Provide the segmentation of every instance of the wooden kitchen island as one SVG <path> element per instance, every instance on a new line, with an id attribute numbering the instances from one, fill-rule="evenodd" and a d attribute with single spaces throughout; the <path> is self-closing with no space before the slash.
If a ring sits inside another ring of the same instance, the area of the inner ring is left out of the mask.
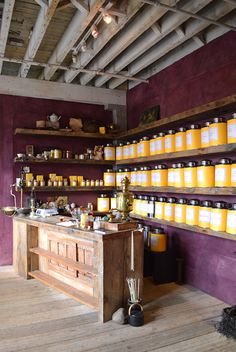
<path id="1" fill-rule="evenodd" d="M 58 225 L 59 217 L 40 218 L 34 219 L 27 217 L 22 218 L 15 216 L 13 220 L 13 264 L 16 272 L 27 279 L 34 278 L 69 295 L 73 298 L 99 311 L 99 321 L 104 322 L 110 320 L 114 311 L 121 307 L 125 307 L 129 296 L 126 277 L 143 277 L 143 234 L 135 229 L 136 224 L 130 223 L 130 228 L 122 230 L 116 231 L 107 230 L 102 233 Z M 131 237 L 132 229 L 134 236 L 134 272 L 131 268 Z"/>

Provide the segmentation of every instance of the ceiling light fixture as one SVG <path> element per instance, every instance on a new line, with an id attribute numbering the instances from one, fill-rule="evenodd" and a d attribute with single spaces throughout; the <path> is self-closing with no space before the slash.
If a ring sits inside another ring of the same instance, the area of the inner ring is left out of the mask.
<path id="1" fill-rule="evenodd" d="M 110 24 L 112 21 L 113 17 L 107 12 L 103 12 L 102 17 L 103 15 L 103 19 L 106 24 Z"/>
<path id="2" fill-rule="evenodd" d="M 96 26 L 93 26 L 91 33 L 94 38 L 97 38 L 99 35 L 99 33 Z"/>

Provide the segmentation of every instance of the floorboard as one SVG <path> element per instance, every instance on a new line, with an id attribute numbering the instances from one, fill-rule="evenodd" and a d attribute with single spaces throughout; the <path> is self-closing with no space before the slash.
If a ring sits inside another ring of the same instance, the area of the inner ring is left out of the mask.
<path id="1" fill-rule="evenodd" d="M 77 302 L 63 294 L 34 280 L 25 280 L 16 276 L 9 267 L 8 270 L 0 270 L 0 352 L 86 352 L 149 352 L 153 351 L 164 352 L 231 352 L 236 351 L 236 342 L 225 338 L 215 331 L 215 324 L 219 319 L 222 310 L 227 304 L 192 287 L 185 285 L 168 284 L 155 286 L 149 279 L 145 280 L 144 295 L 145 326 L 137 328 L 126 325 L 117 325 L 111 321 L 104 324 L 99 323 L 97 319 L 97 312 Z"/>

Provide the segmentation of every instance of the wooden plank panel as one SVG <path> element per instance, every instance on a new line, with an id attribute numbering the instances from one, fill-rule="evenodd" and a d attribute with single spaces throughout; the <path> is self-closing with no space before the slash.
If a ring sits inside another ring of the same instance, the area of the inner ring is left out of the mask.
<path id="1" fill-rule="evenodd" d="M 212 188 L 206 187 L 197 187 L 193 188 L 183 187 L 156 187 L 150 186 L 152 187 L 133 186 L 129 186 L 129 190 L 135 192 L 148 192 L 153 193 L 151 192 L 160 193 L 167 193 L 188 194 L 198 194 L 202 195 L 206 194 L 211 195 L 232 195 L 232 196 L 236 194 L 236 187 L 210 187 Z"/>
<path id="2" fill-rule="evenodd" d="M 110 135 L 108 134 L 102 135 L 98 133 L 90 133 L 81 131 L 77 132 L 73 131 L 50 130 L 44 129 L 38 129 L 20 128 L 16 128 L 15 130 L 15 134 L 33 135 L 35 136 L 40 135 L 53 136 L 72 137 L 88 138 L 103 139 L 101 140 L 107 139 L 111 139 L 115 138 L 115 135 Z"/>

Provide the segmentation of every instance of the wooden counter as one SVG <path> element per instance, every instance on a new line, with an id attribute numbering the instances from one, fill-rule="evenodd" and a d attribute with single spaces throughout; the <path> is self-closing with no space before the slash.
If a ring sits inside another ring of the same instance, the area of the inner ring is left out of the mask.
<path id="1" fill-rule="evenodd" d="M 42 218 L 32 219 L 28 217 L 21 218 L 16 216 L 13 220 L 13 263 L 16 273 L 28 279 L 32 277 L 67 294 L 77 300 L 99 311 L 99 320 L 103 322 L 110 320 L 113 312 L 126 305 L 129 296 L 126 277 L 143 277 L 143 234 L 134 229 L 134 244 L 135 272 L 131 271 L 131 229 L 116 231 L 104 230 L 105 234 L 92 231 L 86 231 L 75 228 L 70 228 L 58 225 L 59 217 Z"/>

